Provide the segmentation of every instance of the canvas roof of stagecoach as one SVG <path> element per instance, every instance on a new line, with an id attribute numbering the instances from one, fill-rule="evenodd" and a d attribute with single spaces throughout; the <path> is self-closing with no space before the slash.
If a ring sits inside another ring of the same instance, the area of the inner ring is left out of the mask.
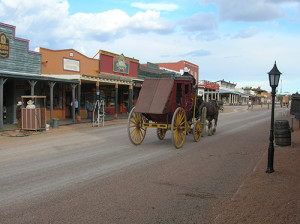
<path id="1" fill-rule="evenodd" d="M 174 79 L 145 79 L 136 104 L 134 112 L 136 112 L 154 114 L 164 114 L 166 108 L 165 108 L 170 96 L 174 83 Z"/>

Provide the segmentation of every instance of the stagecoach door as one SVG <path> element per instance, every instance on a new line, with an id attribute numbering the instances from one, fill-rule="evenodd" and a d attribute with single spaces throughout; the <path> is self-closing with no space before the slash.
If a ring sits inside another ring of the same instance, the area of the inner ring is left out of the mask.
<path id="1" fill-rule="evenodd" d="M 183 106 L 182 91 L 182 83 L 177 83 L 176 88 L 176 104 L 181 107 Z"/>
<path id="2" fill-rule="evenodd" d="M 191 84 L 187 83 L 184 83 L 183 86 L 183 92 L 184 90 L 183 97 L 183 106 L 187 112 L 188 111 L 191 110 L 193 105 L 192 106 L 193 102 L 192 104 L 193 101 L 192 96 L 191 92 L 192 94 L 192 89 L 190 88 L 192 88 Z"/>

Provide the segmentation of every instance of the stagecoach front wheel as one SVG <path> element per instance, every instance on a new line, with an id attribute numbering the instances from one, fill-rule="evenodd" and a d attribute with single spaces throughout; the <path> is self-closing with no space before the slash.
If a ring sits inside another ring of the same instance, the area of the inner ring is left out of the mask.
<path id="1" fill-rule="evenodd" d="M 181 148 L 184 143 L 186 136 L 187 127 L 187 123 L 186 114 L 183 108 L 180 107 L 176 109 L 173 115 L 171 128 L 172 136 L 172 141 L 175 147 L 177 148 Z"/>
<path id="2" fill-rule="evenodd" d="M 167 130 L 166 129 L 158 128 L 157 129 L 157 137 L 161 140 L 163 140 L 165 137 Z"/>
<path id="3" fill-rule="evenodd" d="M 138 145 L 142 143 L 145 137 L 146 132 L 147 128 L 143 127 L 144 122 L 145 124 L 146 118 L 140 113 L 135 113 L 133 108 L 130 113 L 128 117 L 128 122 L 127 126 L 128 136 L 130 140 L 134 145 Z"/>
<path id="4" fill-rule="evenodd" d="M 197 120 L 194 125 L 193 129 L 193 133 L 194 139 L 196 142 L 200 141 L 202 134 L 202 126 L 200 120 Z"/>

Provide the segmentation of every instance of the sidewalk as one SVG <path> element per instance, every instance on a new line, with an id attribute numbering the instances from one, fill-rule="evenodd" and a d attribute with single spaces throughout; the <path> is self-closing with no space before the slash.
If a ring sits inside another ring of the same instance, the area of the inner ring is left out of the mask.
<path id="1" fill-rule="evenodd" d="M 292 134 L 292 145 L 285 147 L 275 146 L 274 161 L 274 168 L 275 172 L 270 174 L 266 174 L 265 171 L 267 167 L 268 153 L 267 154 L 268 144 L 266 144 L 266 151 L 262 158 L 249 176 L 242 180 L 237 190 L 230 200 L 224 202 L 217 206 L 214 212 L 214 218 L 212 223 L 219 224 L 229 223 L 232 224 L 236 223 L 251 224 L 257 223 L 258 224 L 283 224 L 287 223 L 292 224 L 300 224 L 300 167 L 299 163 L 300 159 L 300 138 L 299 121 L 294 120 L 294 131 Z M 289 120 L 289 117 L 280 117 L 276 120 Z"/>
<path id="2" fill-rule="evenodd" d="M 73 122 L 73 119 L 69 118 L 67 118 L 65 119 L 57 121 L 59 122 L 59 126 L 72 125 L 76 125 L 86 123 L 91 123 L 92 125 L 91 119 L 83 118 L 81 118 L 80 122 L 77 121 Z M 116 120 L 123 120 L 128 118 L 128 114 L 118 114 L 118 118 L 116 119 L 115 120 L 114 115 L 106 115 L 105 118 L 105 122 Z M 17 124 L 4 124 L 3 128 L 4 129 L 0 131 L 0 133 L 2 132 L 9 131 L 13 131 L 18 130 Z M 49 122 L 48 120 L 47 125 Z"/>

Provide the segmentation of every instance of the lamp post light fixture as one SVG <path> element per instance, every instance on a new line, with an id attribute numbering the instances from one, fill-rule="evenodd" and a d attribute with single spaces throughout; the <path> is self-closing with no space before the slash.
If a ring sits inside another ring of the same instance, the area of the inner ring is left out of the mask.
<path id="1" fill-rule="evenodd" d="M 273 167 L 274 155 L 274 109 L 275 103 L 276 89 L 279 83 L 280 75 L 282 74 L 278 69 L 275 60 L 275 63 L 272 69 L 268 74 L 269 74 L 269 80 L 270 86 L 272 89 L 272 101 L 271 120 L 271 125 L 269 141 L 268 154 L 268 166 L 266 172 L 267 173 L 273 173 L 274 171 Z"/>

